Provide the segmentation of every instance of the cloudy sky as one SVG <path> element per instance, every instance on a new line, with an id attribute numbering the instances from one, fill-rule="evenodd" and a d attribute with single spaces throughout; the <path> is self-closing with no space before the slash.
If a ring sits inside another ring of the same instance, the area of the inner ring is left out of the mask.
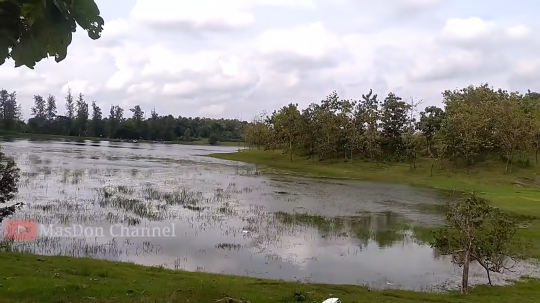
<path id="1" fill-rule="evenodd" d="M 312 102 L 318 102 L 335 89 L 344 98 L 358 99 L 372 87 L 380 96 L 392 91 L 406 99 L 424 99 L 423 106 L 441 104 L 441 91 L 486 82 L 495 86 L 514 90 L 539 89 L 540 63 L 540 37 L 538 30 L 540 23 L 536 17 L 539 5 L 531 0 L 496 1 L 432 0 L 387 0 L 381 1 L 341 0 L 97 0 L 106 23 L 102 39 L 91 41 L 84 32 L 78 31 L 70 48 L 67 59 L 58 64 L 52 59 L 41 61 L 33 71 L 25 67 L 15 68 L 10 60 L 0 67 L 0 87 L 17 92 L 27 119 L 34 94 L 55 94 L 61 103 L 59 112 L 64 113 L 63 98 L 68 87 L 87 96 L 88 101 L 96 100 L 106 114 L 111 104 L 119 104 L 127 108 L 139 103 L 148 113 L 154 107 L 161 114 L 252 119 L 254 115 L 264 110 L 270 111 L 293 101 L 303 107 Z"/>

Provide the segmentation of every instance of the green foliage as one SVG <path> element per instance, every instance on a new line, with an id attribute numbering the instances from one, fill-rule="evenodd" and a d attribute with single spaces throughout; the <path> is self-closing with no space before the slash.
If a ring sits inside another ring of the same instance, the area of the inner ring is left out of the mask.
<path id="1" fill-rule="evenodd" d="M 301 119 L 301 115 L 298 109 L 298 105 L 292 103 L 287 106 L 285 106 L 278 111 L 274 113 L 272 117 L 275 128 L 275 140 L 277 140 L 277 144 L 285 145 L 285 152 L 288 152 L 290 155 L 290 159 L 292 162 L 292 156 L 296 148 L 298 140 L 299 132 L 298 125 Z"/>
<path id="2" fill-rule="evenodd" d="M 141 140 L 171 141 L 180 140 L 187 142 L 203 142 L 202 138 L 208 138 L 213 132 L 222 140 L 226 142 L 239 142 L 243 141 L 242 129 L 248 123 L 233 119 L 189 118 L 180 116 L 176 118 L 170 115 L 159 115 L 155 110 L 151 111 L 150 117 L 146 118 L 143 110 L 138 104 L 129 110 L 133 113 L 132 117 L 124 117 L 124 109 L 118 105 L 111 105 L 108 116 L 104 116 L 103 112 L 96 101 L 92 101 L 90 107 L 84 95 L 80 94 L 75 98 L 71 90 L 68 90 L 65 100 L 65 111 L 62 115 L 58 110 L 56 96 L 49 95 L 46 99 L 38 95 L 34 96 L 34 105 L 31 112 L 33 117 L 29 119 L 27 123 L 21 120 L 21 111 L 16 99 L 16 92 L 9 93 L 5 90 L 0 90 L 0 130 L 5 133 L 14 132 L 34 134 L 43 134 L 63 136 L 79 136 L 128 140 Z"/>
<path id="3" fill-rule="evenodd" d="M 444 110 L 435 106 L 429 106 L 425 108 L 425 111 L 421 112 L 419 121 L 415 127 L 423 134 L 426 139 L 427 148 L 431 156 L 432 152 L 431 149 L 435 135 L 440 131 L 444 118 L 445 113 Z"/>
<path id="4" fill-rule="evenodd" d="M 451 255 L 453 262 L 463 267 L 463 274 L 462 291 L 466 293 L 468 289 L 468 273 L 469 264 L 476 261 L 486 270 L 491 285 L 490 272 L 497 272 L 501 273 L 515 265 L 515 261 L 527 257 L 529 246 L 520 239 L 515 238 L 518 226 L 515 220 L 506 213 L 489 205 L 485 200 L 476 198 L 474 195 L 464 201 L 447 204 L 446 224 L 443 228 L 436 230 L 431 246 L 436 249 L 443 255 Z"/>
<path id="5" fill-rule="evenodd" d="M 8 93 L 8 90 L 0 89 L 0 125 L 2 129 L 9 131 L 14 131 L 18 130 L 21 118 L 21 106 L 17 103 L 16 96 L 16 92 Z"/>
<path id="6" fill-rule="evenodd" d="M 213 133 L 209 136 L 208 141 L 210 145 L 216 145 L 218 143 L 219 139 L 220 138 L 216 135 L 218 134 Z"/>
<path id="7" fill-rule="evenodd" d="M 268 115 L 263 113 L 244 128 L 245 140 L 250 147 L 267 150 L 280 149 L 290 154 L 290 160 L 294 154 L 320 160 L 341 160 L 368 159 L 378 163 L 407 161 L 413 171 L 418 158 L 430 158 L 439 161 L 432 161 L 431 177 L 436 162 L 441 170 L 445 168 L 445 162 L 453 162 L 453 169 L 463 165 L 468 173 L 474 165 L 489 159 L 504 159 L 506 172 L 512 172 L 512 167 L 521 167 L 530 162 L 526 157 L 528 150 L 536 149 L 536 164 L 540 147 L 540 94 L 529 91 L 526 95 L 515 92 L 509 92 L 483 84 L 442 92 L 444 108 L 429 106 L 420 113 L 418 123 L 415 116 L 418 104 L 412 100 L 407 103 L 394 93 L 389 93 L 380 105 L 378 95 L 371 90 L 358 100 L 342 100 L 335 91 L 319 103 L 312 103 L 302 111 L 292 104 Z"/>
<path id="8" fill-rule="evenodd" d="M 99 38 L 103 29 L 104 21 L 100 16 L 100 12 L 94 0 L 0 0 L 0 65 L 4 64 L 7 59 L 14 59 L 16 68 L 23 65 L 33 69 L 36 63 L 45 58 L 54 57 L 56 62 L 60 62 L 66 58 L 68 46 L 72 43 L 72 34 L 76 31 L 77 25 L 87 32 L 89 37 L 94 40 Z"/>
<path id="9" fill-rule="evenodd" d="M 13 199 L 18 190 L 17 186 L 19 178 L 19 170 L 16 165 L 13 159 L 6 157 L 2 151 L 0 146 L 0 223 L 2 222 L 4 218 L 14 213 L 22 204 L 18 203 L 14 205 L 11 205 L 6 207 L 1 205 L 7 203 Z"/>

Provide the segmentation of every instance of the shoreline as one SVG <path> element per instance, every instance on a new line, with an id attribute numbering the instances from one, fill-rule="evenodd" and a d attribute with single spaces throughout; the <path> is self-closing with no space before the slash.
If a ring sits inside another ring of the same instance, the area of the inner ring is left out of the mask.
<path id="1" fill-rule="evenodd" d="M 164 144 L 185 145 L 208 146 L 220 146 L 243 147 L 244 142 L 236 141 L 220 141 L 215 145 L 208 144 L 208 138 L 202 138 L 198 140 L 190 141 L 162 141 L 142 140 L 136 140 L 138 142 L 132 142 L 135 140 L 128 139 L 121 139 L 107 138 L 79 136 L 69 136 L 45 134 L 21 133 L 16 134 L 0 134 L 0 140 L 7 138 L 16 140 L 32 139 L 44 141 L 79 141 L 86 140 L 90 141 L 109 142 L 141 143 L 154 144 Z"/>

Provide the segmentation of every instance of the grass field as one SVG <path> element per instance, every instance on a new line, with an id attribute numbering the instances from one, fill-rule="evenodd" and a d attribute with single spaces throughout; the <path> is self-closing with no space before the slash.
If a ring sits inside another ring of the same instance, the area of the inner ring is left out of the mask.
<path id="1" fill-rule="evenodd" d="M 537 302 L 540 297 L 540 284 L 536 281 L 530 280 L 518 283 L 510 287 L 497 287 L 481 286 L 475 289 L 466 297 L 456 293 L 444 294 L 432 294 L 404 291 L 371 291 L 366 288 L 357 286 L 325 285 L 296 283 L 212 274 L 169 270 L 157 267 L 145 267 L 127 263 L 119 263 L 90 259 L 63 257 L 43 257 L 26 254 L 0 253 L 0 302 L 168 302 L 213 303 L 228 296 L 239 301 L 222 300 L 217 302 L 250 302 L 254 303 L 277 302 L 321 302 L 325 299 L 332 296 L 340 298 L 343 303 L 389 303 L 422 302 L 445 303 L 463 302 L 476 303 L 495 302 L 514 303 Z"/>
<path id="2" fill-rule="evenodd" d="M 433 175 L 431 175 L 432 160 L 418 160 L 416 170 L 411 171 L 408 163 L 397 163 L 387 164 L 362 161 L 344 162 L 322 162 L 296 158 L 291 162 L 289 156 L 279 151 L 245 150 L 235 153 L 212 154 L 212 157 L 223 159 L 259 164 L 264 171 L 268 173 L 301 175 L 302 176 L 329 178 L 345 178 L 394 183 L 399 183 L 433 188 L 467 194 L 473 191 L 476 195 L 487 199 L 495 206 L 518 215 L 524 219 L 524 225 L 528 227 L 520 230 L 520 235 L 532 241 L 535 247 L 532 253 L 534 257 L 540 258 L 540 180 L 536 185 L 540 167 L 535 167 L 524 169 L 514 168 L 512 173 L 505 173 L 504 163 L 489 161 L 473 168 L 468 173 L 464 168 L 456 169 L 450 166 L 440 169 L 438 163 L 433 166 Z"/>

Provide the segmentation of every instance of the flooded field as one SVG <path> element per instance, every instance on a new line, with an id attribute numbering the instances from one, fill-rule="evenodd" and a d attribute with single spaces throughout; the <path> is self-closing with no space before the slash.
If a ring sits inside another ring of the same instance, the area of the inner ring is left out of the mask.
<path id="1" fill-rule="evenodd" d="M 132 262 L 147 265 L 157 265 L 179 270 L 200 271 L 309 282 L 368 285 L 374 287 L 432 290 L 456 288 L 460 281 L 460 269 L 433 252 L 415 227 L 441 223 L 442 217 L 437 211 L 448 197 L 433 191 L 397 185 L 352 181 L 329 181 L 261 175 L 253 165 L 215 159 L 204 156 L 216 152 L 236 152 L 234 147 L 218 147 L 100 142 L 45 142 L 24 140 L 3 143 L 4 151 L 15 158 L 21 170 L 20 191 L 16 200 L 26 204 L 13 218 L 38 222 L 39 236 L 35 241 L 13 243 L 13 249 L 47 255 L 80 256 Z M 539 272 L 532 265 L 524 263 L 513 276 L 495 275 L 494 280 L 499 283 L 522 274 L 534 275 Z M 471 283 L 486 283 L 483 271 L 473 266 Z"/>

